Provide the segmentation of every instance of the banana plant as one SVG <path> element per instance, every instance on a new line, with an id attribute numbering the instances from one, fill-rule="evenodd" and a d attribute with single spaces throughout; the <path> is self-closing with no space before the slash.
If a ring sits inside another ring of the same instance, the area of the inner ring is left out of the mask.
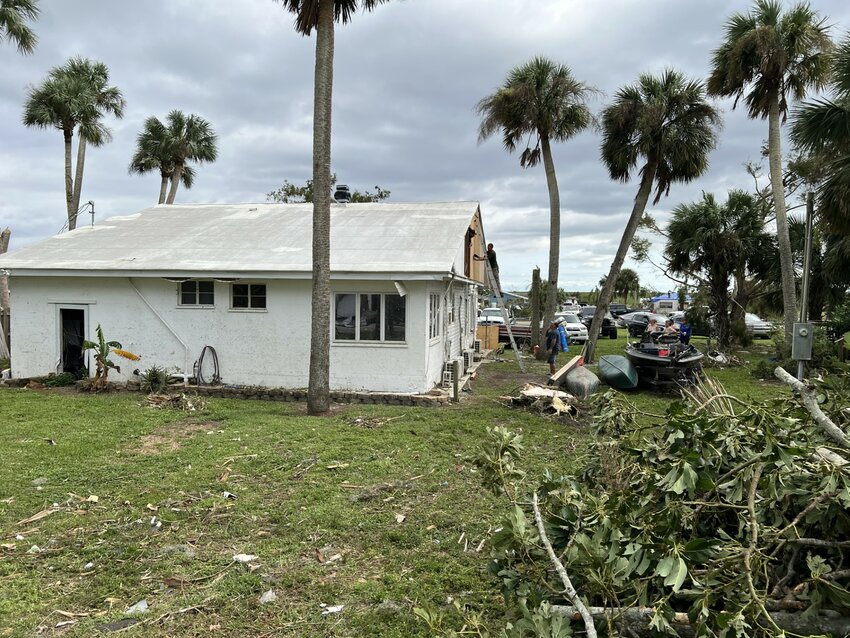
<path id="1" fill-rule="evenodd" d="M 133 353 L 122 349 L 122 343 L 115 341 L 106 341 L 100 324 L 96 327 L 97 341 L 84 340 L 83 345 L 83 351 L 93 350 L 96 367 L 96 374 L 90 385 L 91 390 L 97 392 L 106 389 L 109 369 L 114 369 L 120 373 L 120 367 L 109 359 L 109 355 L 113 354 L 132 361 L 137 361 L 141 358 Z"/>

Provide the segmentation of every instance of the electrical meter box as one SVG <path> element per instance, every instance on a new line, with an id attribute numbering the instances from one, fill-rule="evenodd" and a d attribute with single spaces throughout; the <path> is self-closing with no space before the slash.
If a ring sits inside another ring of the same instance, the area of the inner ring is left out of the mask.
<path id="1" fill-rule="evenodd" d="M 809 323 L 794 323 L 792 337 L 792 359 L 799 361 L 806 361 L 811 360 L 813 340 L 813 326 Z"/>

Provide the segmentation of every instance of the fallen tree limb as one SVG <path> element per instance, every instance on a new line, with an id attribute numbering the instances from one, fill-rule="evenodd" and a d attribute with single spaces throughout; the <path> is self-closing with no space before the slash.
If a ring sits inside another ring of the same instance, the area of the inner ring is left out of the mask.
<path id="1" fill-rule="evenodd" d="M 777 367 L 773 374 L 780 380 L 791 386 L 800 397 L 804 405 L 815 421 L 829 437 L 846 449 L 850 449 L 850 441 L 841 428 L 834 424 L 831 420 L 820 408 L 818 404 L 817 398 L 812 390 L 807 387 L 781 367 Z"/>
<path id="2" fill-rule="evenodd" d="M 805 636 L 829 634 L 836 636 L 847 636 L 850 632 L 850 617 L 843 616 L 831 610 L 823 610 L 810 617 L 804 617 L 802 612 L 772 611 L 768 612 L 774 623 L 787 632 Z M 631 607 L 622 609 L 599 607 L 591 607 L 586 609 L 594 620 L 614 623 L 626 635 L 633 633 L 639 635 L 648 635 L 655 632 L 650 630 L 649 624 L 656 611 L 649 607 Z M 675 613 L 671 623 L 679 636 L 686 638 L 694 636 L 694 630 L 686 613 Z M 574 606 L 553 605 L 551 609 L 552 613 L 567 616 L 577 621 L 582 616 Z"/>
<path id="3" fill-rule="evenodd" d="M 535 521 L 541 541 L 564 586 L 564 592 L 574 606 L 584 623 L 588 638 L 597 638 L 594 620 L 573 586 L 564 566 L 555 553 L 547 536 L 540 511 L 537 493 L 535 489 L 533 496 L 532 503 Z"/>

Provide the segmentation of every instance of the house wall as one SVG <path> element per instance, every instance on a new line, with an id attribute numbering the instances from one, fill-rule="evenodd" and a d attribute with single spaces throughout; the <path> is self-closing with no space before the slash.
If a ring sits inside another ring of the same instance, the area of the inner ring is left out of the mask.
<path id="1" fill-rule="evenodd" d="M 158 278 L 136 278 L 11 277 L 11 282 L 14 311 L 12 317 L 12 370 L 15 377 L 41 376 L 56 370 L 60 355 L 59 307 L 78 305 L 87 308 L 88 334 L 93 340 L 97 324 L 102 326 L 107 339 L 120 341 L 124 348 L 143 356 L 137 363 L 115 358 L 123 373 L 114 375 L 116 381 L 130 378 L 134 369 L 144 370 L 154 364 L 192 374 L 192 366 L 206 344 L 217 350 L 222 382 L 228 384 L 297 388 L 307 386 L 310 345 L 310 282 L 298 280 L 256 281 L 267 285 L 267 311 L 230 310 L 230 284 L 215 282 L 215 308 L 178 307 L 178 284 Z M 366 390 L 390 392 L 425 392 L 439 382 L 442 362 L 435 363 L 434 343 L 428 340 L 428 282 L 406 282 L 406 343 L 332 343 L 330 385 L 333 390 Z M 333 292 L 397 292 L 392 282 L 332 281 Z"/>
<path id="2" fill-rule="evenodd" d="M 428 295 L 434 294 L 439 295 L 441 301 L 440 322 L 440 336 L 428 340 L 426 367 L 427 380 L 433 385 L 441 384 L 445 361 L 462 358 L 463 351 L 472 349 L 474 344 L 477 309 L 477 293 L 474 287 L 454 281 L 450 283 L 442 282 L 429 284 L 427 288 Z M 426 321 L 428 316 L 428 308 L 426 302 Z"/>

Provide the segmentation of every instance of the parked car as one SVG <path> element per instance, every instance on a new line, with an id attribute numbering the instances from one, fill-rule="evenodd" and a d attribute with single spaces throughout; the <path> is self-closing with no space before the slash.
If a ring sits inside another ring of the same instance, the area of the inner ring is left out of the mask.
<path id="1" fill-rule="evenodd" d="M 564 313 L 569 313 L 578 314 L 582 309 L 580 305 L 576 304 L 564 304 L 559 312 Z"/>
<path id="2" fill-rule="evenodd" d="M 500 309 L 495 307 L 488 307 L 479 311 L 477 323 L 481 325 L 504 325 L 504 318 Z M 511 325 L 515 324 L 515 319 L 509 315 L 509 320 Z"/>
<path id="3" fill-rule="evenodd" d="M 617 339 L 617 329 L 616 320 L 609 311 L 603 317 L 602 326 L 600 331 L 600 335 L 612 339 Z M 582 322 L 589 330 L 596 310 L 596 306 L 586 306 L 581 309 L 580 316 Z"/>
<path id="4" fill-rule="evenodd" d="M 664 327 L 667 317 L 664 315 L 646 312 L 635 312 L 622 315 L 618 318 L 624 323 L 630 337 L 634 337 L 641 336 L 649 323 L 650 319 L 655 318 L 660 329 Z"/>
<path id="5" fill-rule="evenodd" d="M 574 313 L 560 312 L 555 315 L 555 321 L 564 319 L 564 326 L 571 343 L 585 343 L 588 339 L 588 332 L 578 315 Z"/>
<path id="6" fill-rule="evenodd" d="M 757 315 L 752 313 L 745 313 L 745 320 L 747 332 L 754 338 L 760 338 L 765 339 L 770 338 L 772 332 L 774 328 L 773 324 L 764 320 Z"/>

